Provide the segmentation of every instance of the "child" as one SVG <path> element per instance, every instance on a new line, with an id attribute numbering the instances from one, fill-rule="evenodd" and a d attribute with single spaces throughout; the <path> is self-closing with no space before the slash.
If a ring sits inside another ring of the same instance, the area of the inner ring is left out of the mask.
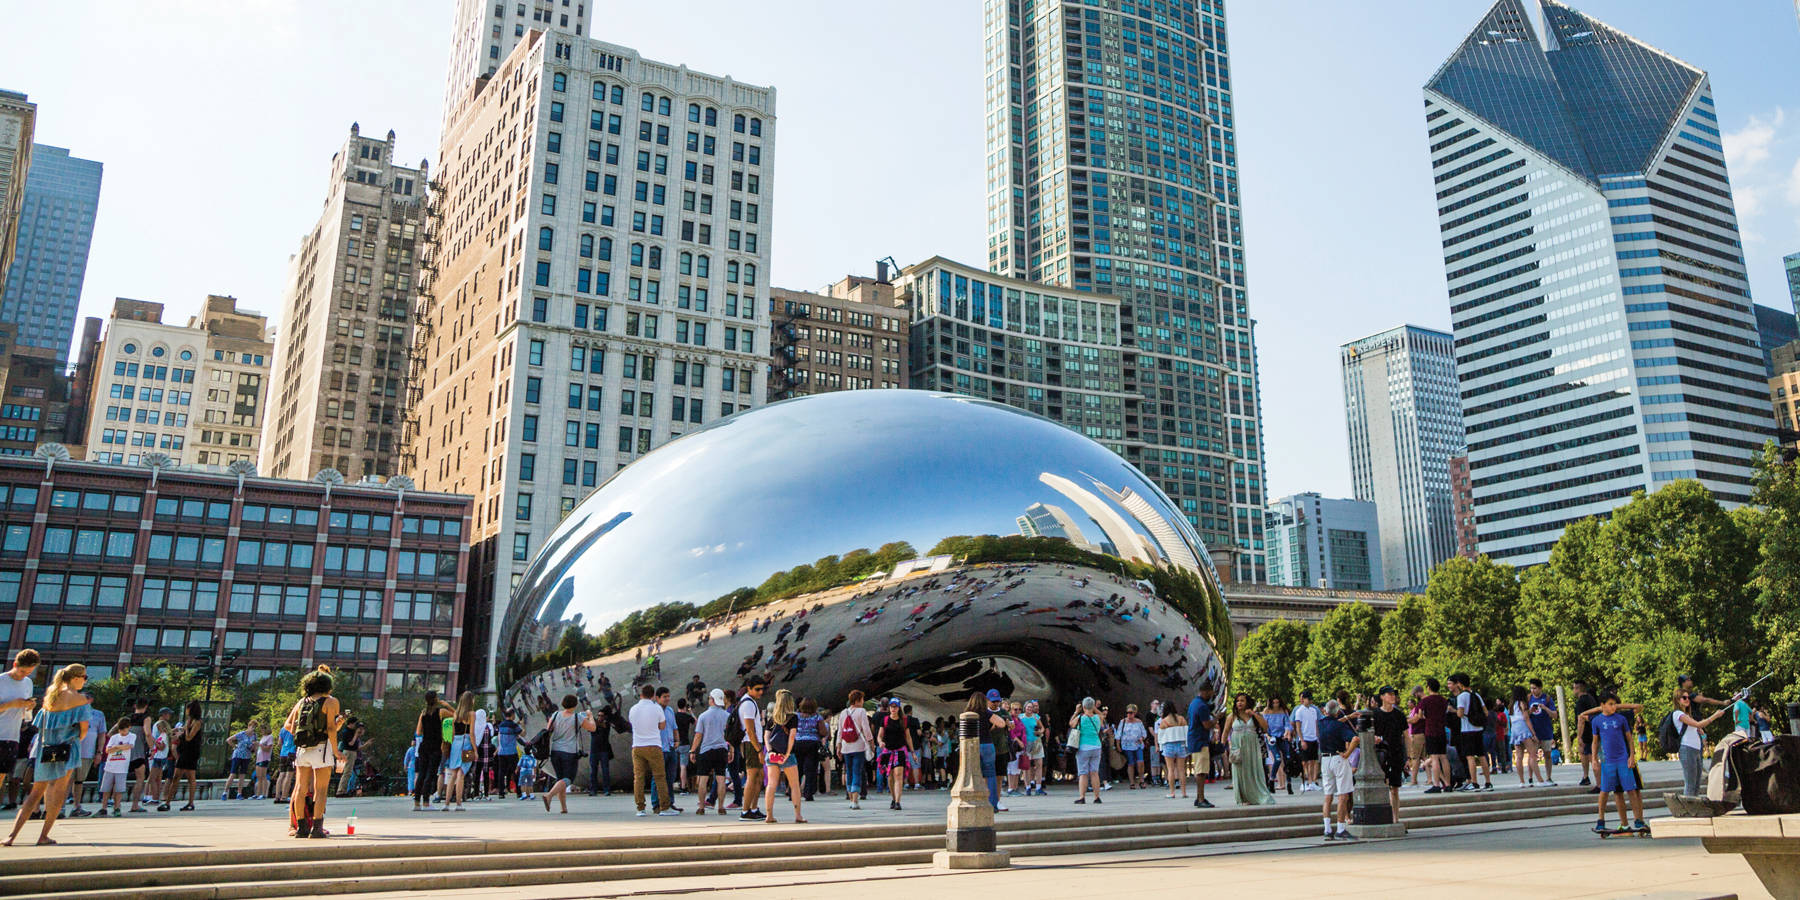
<path id="1" fill-rule="evenodd" d="M 99 788 L 102 799 L 100 815 L 105 816 L 108 802 L 112 804 L 112 817 L 122 817 L 120 805 L 123 796 L 129 792 L 128 785 L 132 752 L 136 742 L 136 735 L 131 732 L 130 717 L 119 717 L 108 735 L 104 747 L 104 763 Z"/>
<path id="2" fill-rule="evenodd" d="M 527 747 L 518 764 L 517 783 L 520 800 L 532 799 L 536 770 L 538 762 L 531 748 Z"/>
<path id="3" fill-rule="evenodd" d="M 1591 752 L 1600 765 L 1599 791 L 1597 810 L 1598 819 L 1593 829 L 1596 833 L 1607 833 L 1605 814 L 1607 794 L 1612 793 L 1621 825 L 1614 834 L 1634 830 L 1647 833 L 1648 827 L 1643 818 L 1640 788 L 1636 773 L 1637 749 L 1631 721 L 1623 712 L 1621 708 L 1642 707 L 1638 705 L 1622 706 L 1616 694 L 1608 693 L 1602 697 L 1598 708 L 1582 713 L 1583 718 L 1591 715 Z M 1626 800 L 1629 796 L 1633 818 L 1628 826 L 1626 815 Z"/>

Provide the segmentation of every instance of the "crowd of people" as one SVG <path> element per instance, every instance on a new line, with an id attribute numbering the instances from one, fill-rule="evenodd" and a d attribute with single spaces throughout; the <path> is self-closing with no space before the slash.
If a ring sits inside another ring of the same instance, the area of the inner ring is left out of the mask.
<path id="1" fill-rule="evenodd" d="M 947 789 L 960 768 L 957 715 L 973 715 L 978 735 L 978 770 L 993 809 L 1006 813 L 1013 797 L 1043 797 L 1059 782 L 1071 786 L 1075 805 L 1102 804 L 1113 789 L 1153 791 L 1208 809 L 1207 785 L 1226 782 L 1236 805 L 1273 805 L 1277 794 L 1319 792 L 1325 839 L 1345 841 L 1358 756 L 1373 752 L 1398 822 L 1400 789 L 1423 786 L 1422 793 L 1491 792 L 1510 773 L 1520 789 L 1557 785 L 1557 768 L 1579 764 L 1579 783 L 1599 796 L 1597 831 L 1605 831 L 1609 798 L 1624 830 L 1643 828 L 1637 762 L 1649 757 L 1649 734 L 1657 733 L 1659 750 L 1677 746 L 1687 795 L 1701 794 L 1709 725 L 1729 714 L 1737 739 L 1769 740 L 1770 719 L 1744 692 L 1723 700 L 1707 696 L 1685 675 L 1677 677 L 1666 716 L 1577 680 L 1568 719 L 1559 715 L 1558 698 L 1536 679 L 1488 698 L 1463 673 L 1427 679 L 1405 691 L 1389 685 L 1366 697 L 1339 691 L 1320 702 L 1306 689 L 1290 707 L 1282 696 L 1217 695 L 1208 681 L 1183 702 L 1179 695 L 1113 708 L 1094 697 L 1083 697 L 1065 718 L 1036 699 L 1006 697 L 998 688 L 971 693 L 960 712 L 924 718 L 899 697 L 871 698 L 854 689 L 833 709 L 826 698 L 798 696 L 755 671 L 734 688 L 709 688 L 696 674 L 680 692 L 643 680 L 628 708 L 603 674 L 577 667 L 559 674 L 579 689 L 564 694 L 530 736 L 513 707 L 489 712 L 467 691 L 452 703 L 426 693 L 405 755 L 406 789 L 416 810 L 463 811 L 470 800 L 518 797 L 566 815 L 571 793 L 611 795 L 616 785 L 614 739 L 623 743 L 637 815 L 712 814 L 753 821 L 805 823 L 806 803 L 841 794 L 852 810 L 880 798 L 899 811 L 910 792 Z M 153 711 L 142 697 L 111 721 L 95 707 L 81 664 L 58 669 L 41 698 L 33 696 L 38 654 L 23 649 L 0 677 L 0 778 L 11 775 L 9 810 L 18 809 L 8 845 L 33 818 L 44 820 L 38 842 L 45 845 L 67 802 L 73 816 L 110 815 L 195 808 L 204 726 L 199 703 Z M 355 758 L 370 747 L 369 734 L 332 696 L 333 673 L 323 665 L 302 677 L 298 697 L 277 729 L 252 722 L 224 738 L 231 755 L 221 789 L 221 799 L 269 799 L 288 806 L 291 836 L 321 839 L 334 773 L 338 796 L 399 791 L 359 776 Z M 96 810 L 83 803 L 90 770 L 98 782 Z M 1561 746 L 1580 748 L 1565 761 Z"/>

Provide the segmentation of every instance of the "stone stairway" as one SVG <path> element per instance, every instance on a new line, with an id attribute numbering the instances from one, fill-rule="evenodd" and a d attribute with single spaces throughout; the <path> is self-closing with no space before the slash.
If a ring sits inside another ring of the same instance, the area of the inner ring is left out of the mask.
<path id="1" fill-rule="evenodd" d="M 338 839 L 226 851 L 189 850 L 119 853 L 78 858 L 0 859 L 0 895 L 78 900 L 217 900 L 412 890 L 442 890 L 761 872 L 927 864 L 944 842 L 942 822 L 825 826 L 746 826 L 710 831 L 614 837 L 439 841 Z M 1072 815 L 1000 820 L 999 844 L 1017 857 L 1104 853 L 1317 836 L 1320 818 L 1317 806 L 1289 804 L 1276 807 L 1195 810 L 1190 807 L 1146 813 Z M 1414 830 L 1591 813 L 1594 797 L 1573 786 L 1541 790 L 1406 797 L 1403 809 L 1408 826 Z M 1645 787 L 1646 807 L 1659 807 L 1667 781 Z"/>

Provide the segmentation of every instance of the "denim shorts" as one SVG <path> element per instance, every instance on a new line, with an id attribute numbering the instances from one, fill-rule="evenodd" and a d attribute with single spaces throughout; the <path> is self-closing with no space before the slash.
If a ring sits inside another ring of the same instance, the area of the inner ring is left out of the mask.
<path id="1" fill-rule="evenodd" d="M 1144 761 L 1144 752 L 1142 748 L 1120 750 L 1128 764 L 1142 764 Z"/>
<path id="2" fill-rule="evenodd" d="M 1171 759 L 1182 759 L 1188 757 L 1189 753 L 1184 742 L 1175 741 L 1162 744 L 1161 749 L 1162 754 Z"/>

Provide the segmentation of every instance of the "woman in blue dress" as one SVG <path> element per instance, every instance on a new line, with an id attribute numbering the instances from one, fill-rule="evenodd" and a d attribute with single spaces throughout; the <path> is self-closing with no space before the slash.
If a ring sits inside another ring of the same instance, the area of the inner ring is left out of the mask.
<path id="1" fill-rule="evenodd" d="M 33 783 L 27 798 L 21 806 L 10 835 L 0 846 L 11 846 L 41 802 L 45 810 L 43 827 L 36 844 L 43 845 L 56 844 L 48 835 L 59 815 L 70 786 L 70 777 L 80 757 L 78 747 L 87 737 L 87 698 L 80 693 L 87 680 L 85 668 L 82 664 L 71 664 L 56 672 L 35 722 L 39 730 L 34 751 Z"/>

